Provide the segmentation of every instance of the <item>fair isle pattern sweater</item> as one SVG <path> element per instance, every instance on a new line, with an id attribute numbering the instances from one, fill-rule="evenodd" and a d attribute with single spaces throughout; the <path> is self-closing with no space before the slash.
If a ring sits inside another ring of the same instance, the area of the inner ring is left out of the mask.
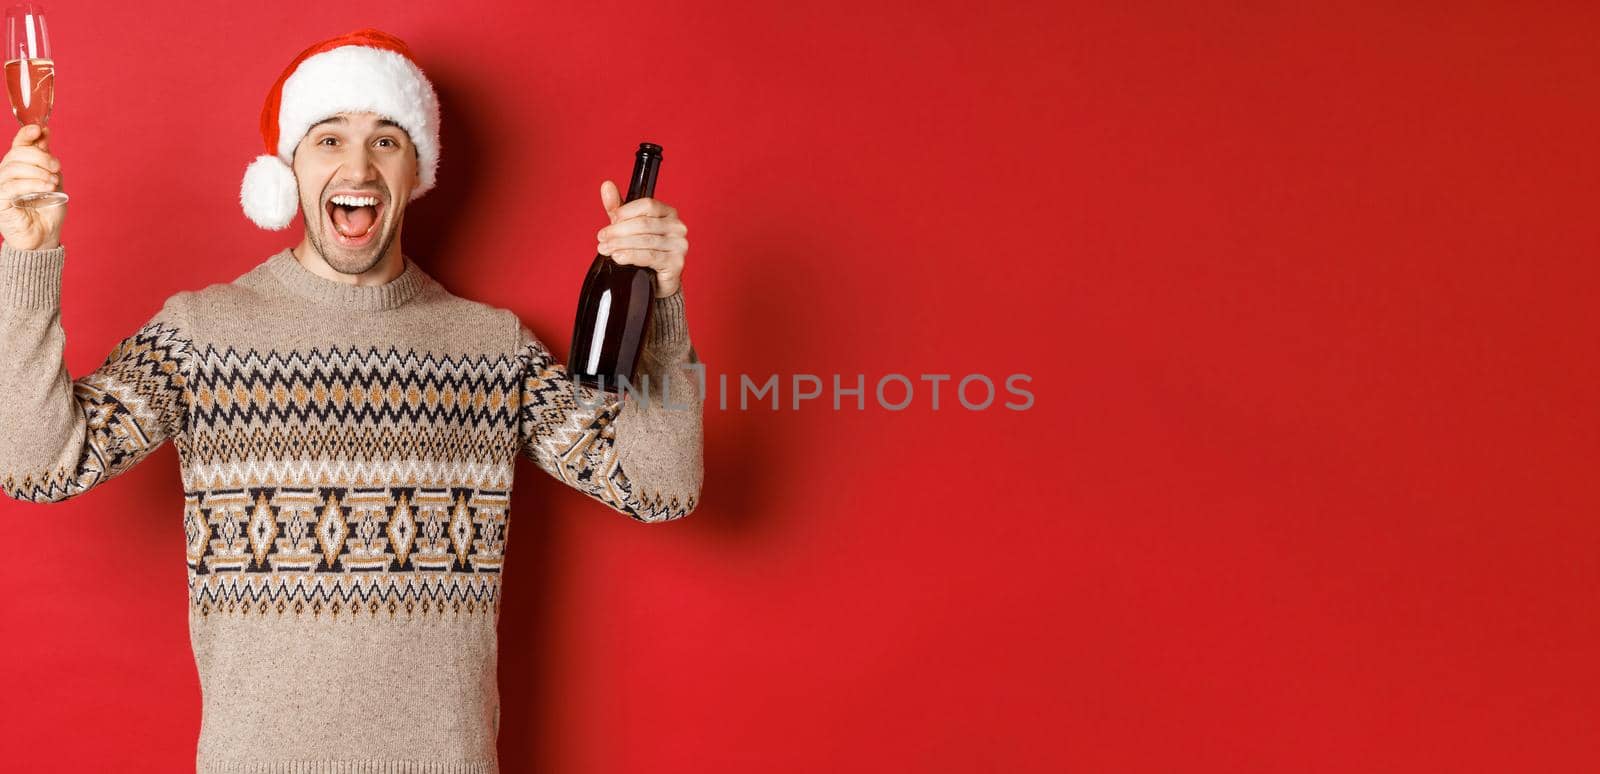
<path id="1" fill-rule="evenodd" d="M 485 774 L 498 771 L 497 625 L 514 464 L 518 455 L 615 511 L 644 523 L 678 519 L 695 509 L 702 481 L 702 412 L 681 292 L 656 300 L 640 373 L 654 380 L 653 401 L 627 394 L 611 397 L 571 383 L 564 367 L 512 312 L 454 296 L 406 257 L 404 273 L 382 286 L 350 286 L 313 274 L 286 248 L 232 281 L 172 295 L 149 322 L 116 345 L 99 369 L 73 380 L 64 366 L 60 307 L 65 248 L 19 252 L 0 248 L 0 338 L 7 364 L 0 376 L 0 488 L 13 499 L 45 504 L 83 495 L 138 463 L 170 438 L 177 448 L 183 480 L 191 642 L 201 685 L 203 712 L 196 759 L 198 772 L 412 772 Z"/>

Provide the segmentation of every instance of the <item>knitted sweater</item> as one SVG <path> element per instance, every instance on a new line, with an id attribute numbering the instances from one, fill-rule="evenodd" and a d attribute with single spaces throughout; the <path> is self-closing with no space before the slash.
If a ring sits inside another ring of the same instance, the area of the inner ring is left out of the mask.
<path id="1" fill-rule="evenodd" d="M 702 481 L 702 410 L 681 292 L 656 301 L 640 372 L 652 378 L 654 395 L 611 397 L 571 383 L 564 367 L 512 312 L 454 296 L 407 257 L 403 274 L 382 286 L 347 286 L 311 273 L 286 248 L 232 281 L 171 295 L 149 322 L 116 345 L 97 371 L 72 379 L 64 366 L 60 303 L 64 249 L 21 251 L 0 247 L 0 438 L 0 487 L 12 499 L 46 504 L 82 495 L 129 469 L 171 437 L 182 467 L 191 642 L 202 691 L 203 715 L 197 750 L 198 772 L 498 772 L 499 695 L 496 678 L 497 628 L 514 464 L 518 455 L 609 508 L 644 523 L 678 519 L 694 510 Z"/>

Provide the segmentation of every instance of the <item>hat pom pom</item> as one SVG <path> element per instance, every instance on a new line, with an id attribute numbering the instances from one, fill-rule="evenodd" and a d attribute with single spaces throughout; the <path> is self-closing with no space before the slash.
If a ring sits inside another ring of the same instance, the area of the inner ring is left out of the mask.
<path id="1" fill-rule="evenodd" d="M 259 156 L 247 167 L 240 193 L 241 205 L 247 217 L 262 229 L 280 230 L 288 226 L 297 210 L 298 198 L 298 189 L 292 170 L 278 157 L 263 154 Z"/>

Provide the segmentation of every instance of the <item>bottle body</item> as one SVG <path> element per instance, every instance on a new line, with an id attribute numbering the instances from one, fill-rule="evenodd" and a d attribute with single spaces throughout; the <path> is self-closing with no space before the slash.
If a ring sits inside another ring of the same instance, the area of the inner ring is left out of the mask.
<path id="1" fill-rule="evenodd" d="M 610 257 L 597 254 L 585 278 L 578 302 L 567 368 L 570 377 L 579 383 L 608 392 L 616 392 L 626 383 L 637 388 L 637 366 L 644 347 L 656 290 L 655 271 L 644 267 L 617 264 Z M 661 158 L 661 146 L 650 143 L 640 143 L 626 201 L 652 196 Z"/>
<path id="2" fill-rule="evenodd" d="M 630 385 L 636 385 L 637 364 L 643 348 L 655 291 L 654 272 L 645 268 L 618 264 L 606 256 L 597 254 L 586 277 L 578 306 L 568 365 L 569 375 L 580 383 L 609 392 L 620 390 L 624 377 Z"/>

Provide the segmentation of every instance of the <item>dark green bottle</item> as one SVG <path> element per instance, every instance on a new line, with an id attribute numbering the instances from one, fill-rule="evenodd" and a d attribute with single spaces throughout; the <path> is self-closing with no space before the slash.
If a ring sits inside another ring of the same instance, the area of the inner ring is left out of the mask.
<path id="1" fill-rule="evenodd" d="M 625 381 L 634 388 L 642 388 L 635 379 L 638 361 L 643 349 L 656 291 L 656 275 L 653 269 L 618 264 L 608 256 L 597 254 L 584 281 L 578 303 L 567 370 L 570 376 L 579 383 L 609 392 L 617 392 Z M 625 203 L 643 197 L 653 197 L 662 155 L 662 146 L 644 141 L 639 146 Z"/>

